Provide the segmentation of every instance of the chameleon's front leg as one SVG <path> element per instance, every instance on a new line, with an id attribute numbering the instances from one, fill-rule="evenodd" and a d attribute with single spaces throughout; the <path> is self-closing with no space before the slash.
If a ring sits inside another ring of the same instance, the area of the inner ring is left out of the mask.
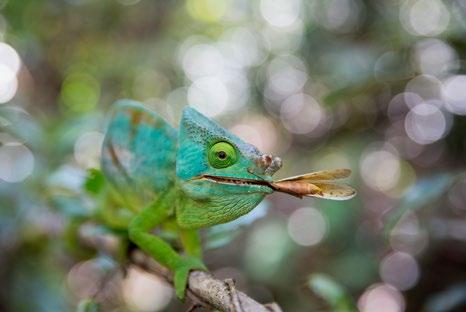
<path id="1" fill-rule="evenodd" d="M 202 250 L 201 241 L 199 233 L 199 231 L 195 230 L 190 230 L 179 228 L 178 230 L 181 241 L 184 249 L 187 255 L 199 258 L 201 261 L 202 259 Z"/>
<path id="2" fill-rule="evenodd" d="M 171 270 L 174 274 L 174 282 L 176 294 L 180 299 L 184 298 L 189 272 L 196 269 L 201 270 L 207 270 L 199 257 L 193 256 L 181 256 L 166 242 L 160 238 L 150 233 L 151 230 L 168 218 L 170 209 L 167 206 L 171 201 L 166 197 L 158 200 L 146 208 L 131 221 L 129 228 L 129 236 L 132 241 L 161 264 Z"/>

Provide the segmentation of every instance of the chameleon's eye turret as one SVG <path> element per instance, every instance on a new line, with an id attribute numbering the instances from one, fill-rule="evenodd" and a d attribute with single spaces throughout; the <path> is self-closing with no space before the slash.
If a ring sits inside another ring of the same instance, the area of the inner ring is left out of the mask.
<path id="1" fill-rule="evenodd" d="M 224 141 L 221 141 L 216 143 L 211 146 L 208 152 L 208 159 L 211 166 L 217 169 L 225 168 L 230 166 L 237 162 L 238 158 L 238 154 L 235 147 L 229 143 Z"/>

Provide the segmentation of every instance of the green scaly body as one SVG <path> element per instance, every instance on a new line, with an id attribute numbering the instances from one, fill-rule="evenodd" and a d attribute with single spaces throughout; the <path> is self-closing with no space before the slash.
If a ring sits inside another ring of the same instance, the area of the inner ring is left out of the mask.
<path id="1" fill-rule="evenodd" d="M 274 191 L 266 182 L 271 182 L 271 175 L 282 166 L 280 159 L 263 154 L 253 146 L 244 142 L 211 120 L 189 107 L 185 108 L 178 132 L 158 115 L 141 104 L 130 100 L 121 100 L 116 104 L 103 145 L 101 166 L 103 172 L 112 185 L 112 197 L 126 212 L 120 213 L 113 209 L 114 215 L 107 214 L 107 219 L 112 223 L 121 227 L 127 226 L 130 239 L 159 262 L 173 271 L 176 292 L 179 297 L 183 299 L 189 271 L 195 269 L 205 270 L 201 257 L 201 247 L 197 229 L 231 221 L 249 212 L 268 194 Z M 173 221 L 177 224 L 178 233 L 186 254 L 180 255 L 165 241 L 150 233 L 156 226 Z"/>

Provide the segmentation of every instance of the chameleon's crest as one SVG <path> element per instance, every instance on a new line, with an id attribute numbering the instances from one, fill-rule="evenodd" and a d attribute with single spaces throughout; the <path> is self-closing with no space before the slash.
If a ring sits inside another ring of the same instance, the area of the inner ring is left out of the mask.
<path id="1" fill-rule="evenodd" d="M 167 190 L 169 186 L 174 184 L 177 131 L 166 122 L 157 114 L 137 102 L 129 100 L 120 100 L 115 105 L 115 109 L 109 124 L 102 151 L 102 170 L 120 193 L 124 194 L 131 204 L 142 206 L 155 199 L 157 193 Z"/>
<path id="2" fill-rule="evenodd" d="M 178 212 L 179 224 L 193 227 L 206 226 L 230 221 L 248 212 L 258 204 L 266 194 L 271 193 L 272 189 L 268 184 L 271 180 L 271 175 L 281 166 L 281 161 L 268 155 L 263 154 L 254 146 L 243 141 L 192 108 L 188 107 L 184 109 L 179 131 L 179 144 L 177 158 L 177 174 L 181 188 L 194 201 L 193 206 Z"/>

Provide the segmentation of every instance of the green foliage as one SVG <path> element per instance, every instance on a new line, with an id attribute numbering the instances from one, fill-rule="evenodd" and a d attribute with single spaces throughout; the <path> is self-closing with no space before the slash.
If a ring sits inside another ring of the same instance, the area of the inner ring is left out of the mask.
<path id="1" fill-rule="evenodd" d="M 334 311 L 349 312 L 358 311 L 354 303 L 349 295 L 344 288 L 335 281 L 330 277 L 324 274 L 316 273 L 310 276 L 309 279 L 308 284 L 310 288 L 315 294 L 323 299 L 327 302 L 329 307 Z"/>
<path id="2" fill-rule="evenodd" d="M 86 299 L 80 301 L 76 310 L 76 312 L 97 312 L 101 311 L 98 304 L 95 300 L 90 299 Z"/>
<path id="3" fill-rule="evenodd" d="M 105 184 L 105 178 L 101 171 L 93 168 L 90 168 L 84 184 L 84 189 L 88 192 L 94 195 L 98 194 L 103 191 Z"/>

